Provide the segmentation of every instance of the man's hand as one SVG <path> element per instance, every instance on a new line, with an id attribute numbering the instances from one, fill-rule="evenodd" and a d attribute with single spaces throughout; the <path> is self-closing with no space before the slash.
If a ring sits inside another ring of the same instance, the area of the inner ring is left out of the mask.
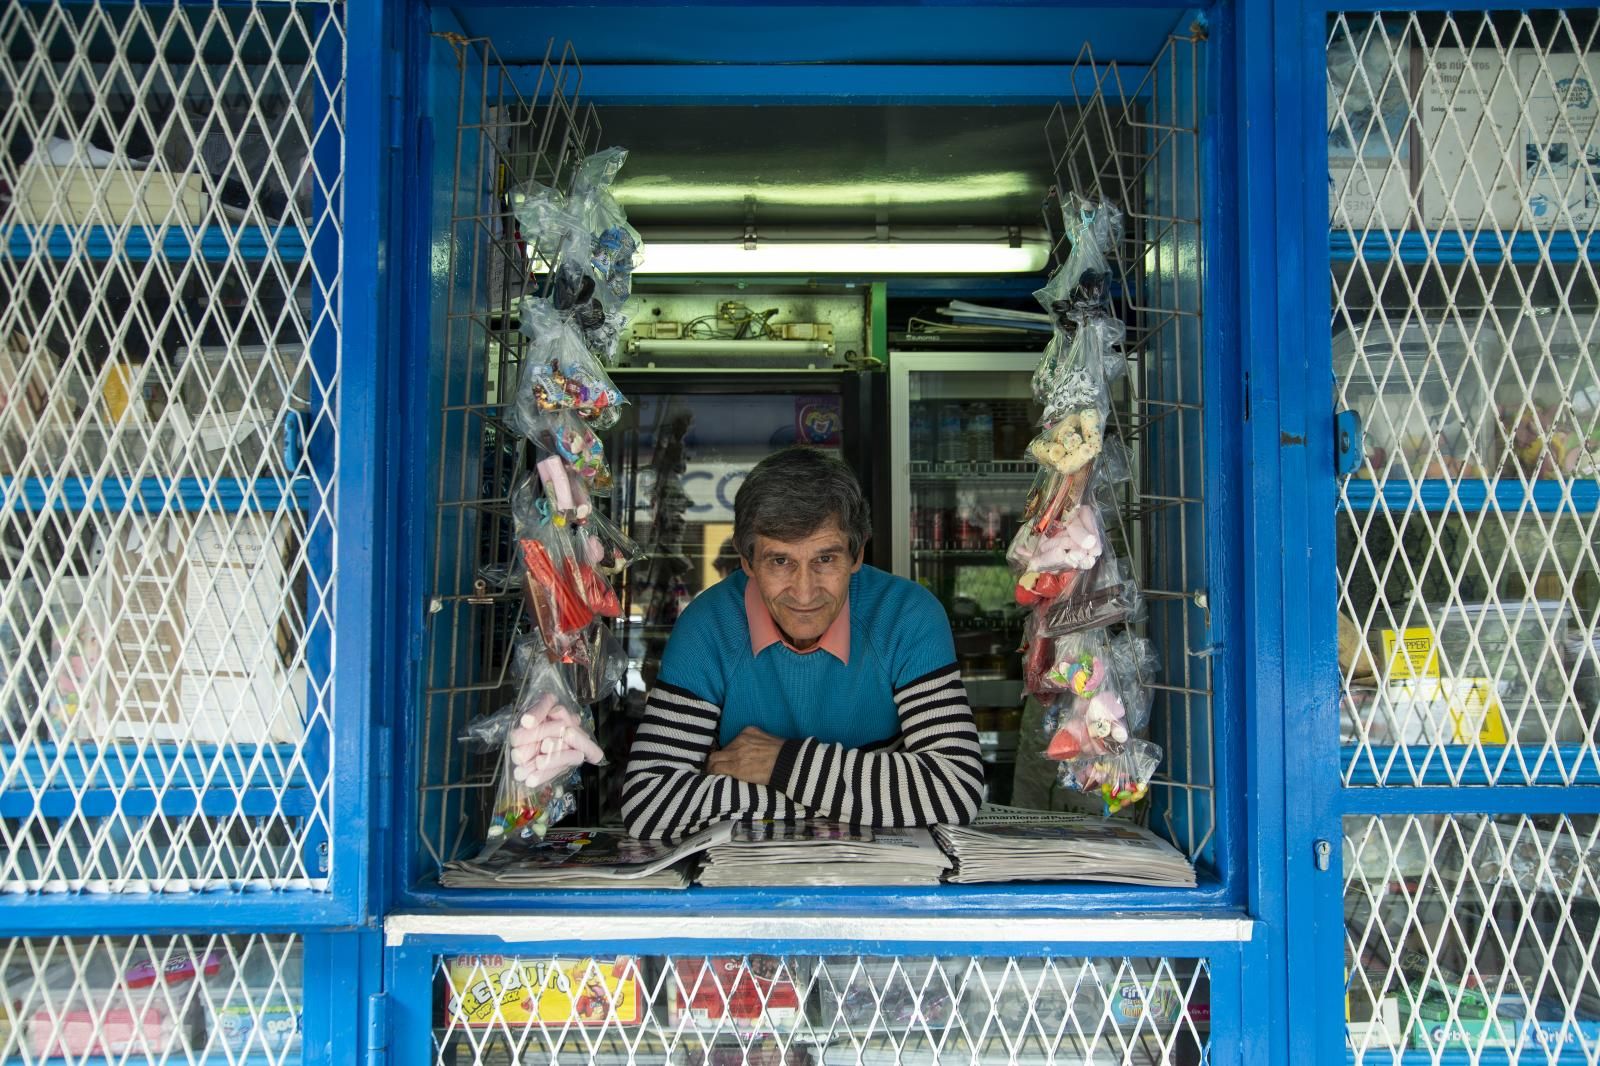
<path id="1" fill-rule="evenodd" d="M 724 748 L 709 755 L 706 769 L 707 773 L 727 775 L 746 782 L 761 785 L 769 785 L 774 765 L 784 743 L 782 739 L 753 726 L 745 728 Z"/>

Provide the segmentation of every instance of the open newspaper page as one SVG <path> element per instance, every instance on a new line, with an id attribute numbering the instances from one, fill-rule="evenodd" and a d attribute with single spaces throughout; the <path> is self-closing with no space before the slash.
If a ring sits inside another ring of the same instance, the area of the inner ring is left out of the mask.
<path id="1" fill-rule="evenodd" d="M 629 837 L 621 829 L 573 828 L 552 828 L 541 841 L 531 844 L 507 844 L 485 860 L 457 860 L 446 864 L 440 880 L 445 887 L 602 888 L 685 888 L 690 882 L 689 860 L 693 855 L 729 839 L 734 827 L 729 823 L 718 823 L 675 845 Z"/>
<path id="2" fill-rule="evenodd" d="M 937 883 L 950 862 L 927 829 L 896 829 L 857 827 L 816 818 L 787 823 L 767 820 L 737 823 L 731 839 L 710 849 L 697 882 L 712 887 L 741 886 L 919 885 Z"/>
<path id="3" fill-rule="evenodd" d="M 1050 812 L 986 806 L 969 826 L 940 825 L 933 832 L 957 865 L 947 879 L 955 884 L 1035 880 L 1085 880 L 1173 887 L 1194 887 L 1194 867 L 1177 849 L 1147 828 L 1127 821 L 1069 812 Z"/>

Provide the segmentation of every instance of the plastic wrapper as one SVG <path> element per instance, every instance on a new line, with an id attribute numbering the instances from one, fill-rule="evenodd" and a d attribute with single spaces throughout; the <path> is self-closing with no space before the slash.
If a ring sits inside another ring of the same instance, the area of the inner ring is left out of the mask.
<path id="1" fill-rule="evenodd" d="M 1102 412 L 1108 409 L 1107 384 L 1126 372 L 1127 362 L 1120 348 L 1126 331 L 1122 322 L 1107 315 L 1096 314 L 1066 330 L 1058 330 L 1035 371 L 1032 380 L 1033 394 L 1044 410 L 1039 425 L 1054 425 L 1072 410 L 1092 408 Z"/>
<path id="2" fill-rule="evenodd" d="M 598 538 L 582 533 L 571 526 L 559 523 L 544 493 L 533 488 L 533 479 L 526 479 L 513 493 L 512 504 L 529 610 L 548 649 L 562 655 L 572 635 L 584 629 L 596 616 L 615 617 L 621 613 L 615 592 L 595 566 L 605 560 L 607 549 Z"/>
<path id="3" fill-rule="evenodd" d="M 585 762 L 600 764 L 604 757 L 592 734 L 592 719 L 565 682 L 560 670 L 546 661 L 529 670 L 518 695 L 515 720 L 505 734 L 499 771 L 494 811 L 487 835 L 486 852 L 491 852 L 507 840 L 541 838 L 549 825 L 569 813 L 573 807 L 571 792 L 576 784 L 576 768 Z"/>
<path id="4" fill-rule="evenodd" d="M 561 660 L 562 669 L 575 696 L 585 704 L 597 703 L 614 693 L 625 679 L 628 664 L 625 650 L 607 625 L 597 621 L 567 642 Z"/>
<path id="5" fill-rule="evenodd" d="M 574 180 L 571 204 L 591 235 L 587 267 L 595 282 L 595 296 L 608 313 L 618 311 L 631 294 L 631 279 L 642 248 L 642 240 L 611 192 L 611 187 L 628 154 L 624 148 L 612 148 L 587 157 L 580 165 Z"/>
<path id="6" fill-rule="evenodd" d="M 469 722 L 459 739 L 466 750 L 480 754 L 498 750 L 503 743 L 507 732 L 518 715 L 517 705 L 513 703 L 488 714 L 480 715 Z"/>
<path id="7" fill-rule="evenodd" d="M 1080 753 L 1097 754 L 1111 750 L 1147 729 L 1152 698 L 1151 685 L 1157 665 L 1150 641 L 1128 632 L 1109 638 L 1104 630 L 1091 630 L 1061 638 L 1032 640 L 1024 667 L 1027 690 L 1043 699 L 1055 697 L 1049 713 L 1054 716 L 1052 740 L 1046 755 L 1057 760 Z M 1068 736 L 1060 737 L 1062 729 L 1071 729 Z"/>
<path id="8" fill-rule="evenodd" d="M 1074 194 L 1063 202 L 1063 219 L 1070 246 L 1066 261 L 1034 295 L 1039 304 L 1060 323 L 1108 305 L 1111 278 L 1110 255 L 1122 238 L 1123 217 L 1119 208 L 1106 199 L 1090 199 Z"/>
<path id="9" fill-rule="evenodd" d="M 1106 533 L 1096 504 L 1086 501 L 1067 511 L 1057 519 L 1036 521 L 1021 526 L 1008 549 L 1007 558 L 1015 577 L 1014 596 L 1018 606 L 1033 607 L 1053 601 L 1068 593 L 1083 576 L 1093 570 L 1107 549 Z"/>
<path id="10" fill-rule="evenodd" d="M 526 296 L 520 306 L 520 329 L 530 340 L 508 420 L 514 430 L 528 437 L 535 430 L 537 413 L 568 409 L 599 426 L 615 423 L 616 408 L 626 401 L 597 359 L 591 354 L 578 328 L 548 300 Z"/>
<path id="11" fill-rule="evenodd" d="M 603 575 L 614 576 L 645 558 L 645 553 L 637 543 L 620 530 L 604 513 L 597 510 L 592 513 L 579 531 L 581 536 L 594 543 L 585 545 L 585 556 L 592 559 L 594 568 Z"/>
<path id="12" fill-rule="evenodd" d="M 1103 451 L 1107 408 L 1102 405 L 1067 410 L 1048 425 L 1030 442 L 1029 453 L 1040 464 L 1067 476 L 1076 474 L 1092 463 Z"/>
<path id="13" fill-rule="evenodd" d="M 560 191 L 534 181 L 515 188 L 511 195 L 512 210 L 520 226 L 523 241 L 548 263 L 558 264 L 569 261 L 579 261 L 587 248 L 590 238 L 583 219 Z"/>
<path id="14" fill-rule="evenodd" d="M 532 412 L 521 430 L 534 444 L 540 458 L 556 456 L 565 461 L 572 472 L 582 479 L 586 491 L 591 494 L 606 494 L 612 486 L 612 475 L 605 459 L 602 441 L 592 427 L 570 409 Z"/>
<path id="15" fill-rule="evenodd" d="M 1118 752 L 1094 756 L 1084 756 L 1062 761 L 1057 776 L 1063 785 L 1084 792 L 1099 792 L 1108 814 L 1113 814 L 1144 799 L 1163 754 L 1162 749 L 1154 743 L 1136 738 L 1131 740 Z"/>
<path id="16" fill-rule="evenodd" d="M 1131 570 L 1124 561 L 1109 552 L 1103 554 L 1090 570 L 1078 573 L 1070 585 L 1054 598 L 1036 605 L 1034 619 L 1036 631 L 1040 637 L 1057 637 L 1076 632 L 1136 621 L 1141 617 L 1144 605 L 1142 594 L 1130 576 Z"/>

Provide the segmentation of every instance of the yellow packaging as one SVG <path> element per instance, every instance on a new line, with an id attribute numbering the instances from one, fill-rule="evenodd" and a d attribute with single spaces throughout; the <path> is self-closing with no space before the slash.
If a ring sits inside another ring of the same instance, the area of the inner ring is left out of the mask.
<path id="1" fill-rule="evenodd" d="M 1425 627 L 1413 627 L 1402 631 L 1382 630 L 1382 642 L 1391 696 L 1409 702 L 1439 706 L 1448 714 L 1451 734 L 1448 742 L 1504 745 L 1507 741 L 1504 713 L 1491 679 L 1474 677 L 1441 679 L 1439 654 L 1434 631 Z"/>
<path id="2" fill-rule="evenodd" d="M 599 1027 L 605 1025 L 633 1025 L 641 1022 L 641 1001 L 638 985 L 638 961 L 624 955 L 608 962 L 592 958 L 521 958 L 493 955 L 451 957 L 446 962 L 448 1016 L 451 1022 L 479 1028 L 502 1024 L 513 1026 L 540 1023 L 555 1026 Z"/>

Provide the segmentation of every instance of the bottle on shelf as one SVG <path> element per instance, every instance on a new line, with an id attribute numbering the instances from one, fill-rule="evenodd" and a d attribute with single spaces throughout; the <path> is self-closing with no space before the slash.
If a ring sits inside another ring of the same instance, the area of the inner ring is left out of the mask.
<path id="1" fill-rule="evenodd" d="M 943 463 L 959 463 L 966 459 L 966 445 L 961 404 L 953 402 L 946 402 L 941 406 L 938 421 L 938 462 Z"/>
<path id="2" fill-rule="evenodd" d="M 910 405 L 910 426 L 909 457 L 912 462 L 932 462 L 935 458 L 935 439 L 933 419 L 933 413 L 929 404 L 922 402 L 915 402 Z"/>
<path id="3" fill-rule="evenodd" d="M 986 402 L 980 401 L 970 407 L 966 421 L 966 443 L 967 459 L 972 462 L 985 463 L 993 462 L 995 445 L 994 420 L 991 408 Z"/>

